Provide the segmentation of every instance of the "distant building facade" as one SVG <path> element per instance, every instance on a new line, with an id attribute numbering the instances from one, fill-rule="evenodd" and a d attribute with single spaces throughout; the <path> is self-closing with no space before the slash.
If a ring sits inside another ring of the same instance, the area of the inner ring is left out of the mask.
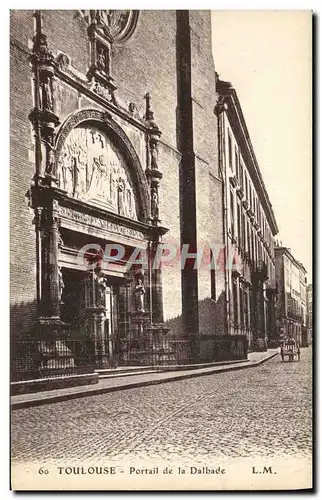
<path id="1" fill-rule="evenodd" d="M 307 296 L 306 294 L 307 301 L 306 299 L 307 315 L 306 323 L 307 330 L 308 344 L 311 344 L 313 339 L 313 303 L 312 298 L 313 292 L 313 288 L 312 284 L 308 284 L 306 292 Z"/>
<path id="2" fill-rule="evenodd" d="M 308 342 L 308 337 L 306 321 L 307 313 L 306 271 L 304 267 L 300 262 L 296 260 L 287 247 L 280 245 L 275 245 L 276 277 L 278 287 L 277 308 L 277 319 L 279 332 L 280 336 L 290 335 L 294 336 L 301 346 L 307 346 Z"/>
<path id="3" fill-rule="evenodd" d="M 219 164 L 223 182 L 223 211 L 225 246 L 227 250 L 226 260 L 230 263 L 233 259 L 234 265 L 226 265 L 227 322 L 229 332 L 246 336 L 249 349 L 259 350 L 277 346 L 275 309 L 276 295 L 274 244 L 274 236 L 279 232 L 273 211 L 259 168 L 236 91 L 229 83 L 221 81 L 218 77 L 216 87 L 218 98 L 216 109 L 218 120 Z"/>

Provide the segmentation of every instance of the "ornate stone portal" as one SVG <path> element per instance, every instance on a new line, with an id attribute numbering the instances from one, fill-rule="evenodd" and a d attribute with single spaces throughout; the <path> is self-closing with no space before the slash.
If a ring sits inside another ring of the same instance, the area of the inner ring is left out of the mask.
<path id="1" fill-rule="evenodd" d="M 77 242 L 85 241 L 89 234 L 98 241 L 124 242 L 130 248 L 139 245 L 148 247 L 152 263 L 161 236 L 168 230 L 160 226 L 158 188 L 162 175 L 158 168 L 158 139 L 162 135 L 153 117 L 150 94 L 146 93 L 146 113 L 139 126 L 146 144 L 146 168 L 144 172 L 139 158 L 130 140 L 112 114 L 121 112 L 114 96 L 115 86 L 111 73 L 111 45 L 125 41 L 132 34 L 138 17 L 131 11 L 88 11 L 88 29 L 90 48 L 90 68 L 87 75 L 91 84 L 83 89 L 92 92 L 95 98 L 99 88 L 111 97 L 110 103 L 105 103 L 109 111 L 85 108 L 71 114 L 58 131 L 59 118 L 56 114 L 55 79 L 60 78 L 62 69 L 70 67 L 70 59 L 66 54 L 55 59 L 49 48 L 43 31 L 41 11 L 35 11 L 36 33 L 31 61 L 34 75 L 34 107 L 29 117 L 34 127 L 36 171 L 28 195 L 30 207 L 35 210 L 37 295 L 39 332 L 39 338 L 50 343 L 54 356 L 51 368 L 62 368 L 58 354 L 68 344 L 74 323 L 77 315 L 65 314 L 68 296 L 75 304 L 70 273 L 76 272 L 91 302 L 83 305 L 87 341 L 94 342 L 95 363 L 110 363 L 110 353 L 114 350 L 107 345 L 114 342 L 107 331 L 107 327 L 112 329 L 112 321 L 108 319 L 109 303 L 107 290 L 114 290 L 118 305 L 115 317 L 122 311 L 122 319 L 118 326 L 126 345 L 123 363 L 154 363 L 163 353 L 163 338 L 167 330 L 163 327 L 161 270 L 149 270 L 145 278 L 139 274 L 135 277 L 117 276 L 92 272 L 84 281 L 82 266 L 62 258 L 63 253 L 71 258 L 74 247 L 63 243 L 62 236 L 77 246 Z M 72 71 L 68 77 L 70 85 L 79 89 L 79 80 L 74 81 Z M 128 115 L 135 116 L 135 106 L 132 102 L 128 110 L 122 110 Z M 82 331 L 78 328 L 75 341 L 82 342 L 77 336 Z M 70 367 L 74 366 L 68 353 Z M 132 300 L 128 303 L 127 294 Z"/>
<path id="2" fill-rule="evenodd" d="M 137 203 L 129 173 L 125 161 L 108 138 L 105 133 L 93 126 L 81 126 L 72 130 L 65 141 L 58 163 L 57 175 L 60 187 L 71 196 L 93 204 L 100 205 L 111 211 L 137 221 Z"/>

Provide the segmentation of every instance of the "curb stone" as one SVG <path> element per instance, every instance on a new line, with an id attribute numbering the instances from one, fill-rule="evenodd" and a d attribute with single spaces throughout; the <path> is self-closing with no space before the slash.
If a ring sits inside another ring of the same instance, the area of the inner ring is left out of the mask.
<path id="1" fill-rule="evenodd" d="M 108 387 L 94 388 L 89 390 L 56 395 L 35 399 L 31 399 L 23 401 L 16 401 L 11 402 L 11 409 L 13 410 L 32 407 L 61 402 L 69 400 L 115 392 L 119 391 L 171 382 L 186 379 L 226 372 L 256 367 L 273 358 L 279 354 L 275 352 L 258 361 L 251 361 L 244 363 L 206 369 L 200 369 L 204 371 L 194 371 L 191 373 L 175 375 L 171 377 L 164 377 L 159 379 L 133 382 L 127 383 L 123 385 Z"/>

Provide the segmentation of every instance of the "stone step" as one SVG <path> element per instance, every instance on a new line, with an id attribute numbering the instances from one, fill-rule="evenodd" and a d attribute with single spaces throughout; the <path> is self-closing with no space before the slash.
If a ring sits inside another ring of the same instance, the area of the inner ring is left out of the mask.
<path id="1" fill-rule="evenodd" d="M 137 374 L 139 372 L 141 373 L 146 372 L 151 373 L 155 371 L 155 367 L 151 365 L 147 366 L 126 366 L 115 368 L 109 368 L 95 369 L 95 373 L 98 373 L 99 377 L 102 378 L 110 375 L 114 376 L 123 375 Z"/>
<path id="2" fill-rule="evenodd" d="M 138 370 L 131 372 L 114 373 L 108 374 L 99 374 L 99 379 L 106 379 L 122 377 L 126 376 L 127 377 L 139 375 L 146 375 L 159 372 L 162 371 L 158 369 L 154 369 L 152 370 L 138 371 Z"/>
<path id="3" fill-rule="evenodd" d="M 22 381 L 15 382 L 11 382 L 10 386 L 11 396 L 22 394 L 40 392 L 66 388 L 70 387 L 90 385 L 98 383 L 99 377 L 97 373 L 79 373 L 81 374 L 76 374 L 61 376 L 52 377 Z"/>

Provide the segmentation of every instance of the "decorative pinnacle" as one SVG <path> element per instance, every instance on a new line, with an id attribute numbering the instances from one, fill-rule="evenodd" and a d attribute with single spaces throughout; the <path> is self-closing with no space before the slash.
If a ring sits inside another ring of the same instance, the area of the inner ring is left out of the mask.
<path id="1" fill-rule="evenodd" d="M 146 108 L 145 119 L 148 121 L 150 121 L 154 119 L 154 117 L 153 113 L 151 109 L 151 97 L 149 92 L 147 92 L 144 97 L 146 101 Z"/>

